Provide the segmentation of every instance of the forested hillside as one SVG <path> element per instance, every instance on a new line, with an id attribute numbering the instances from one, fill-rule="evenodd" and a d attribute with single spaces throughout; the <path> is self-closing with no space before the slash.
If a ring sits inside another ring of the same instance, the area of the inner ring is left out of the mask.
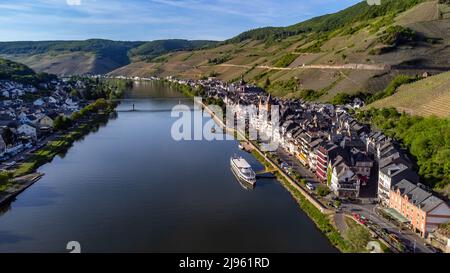
<path id="1" fill-rule="evenodd" d="M 115 41 L 99 39 L 92 39 L 81 41 L 40 41 L 0 42 L 0 55 L 7 58 L 26 64 L 40 72 L 48 72 L 62 75 L 83 74 L 103 74 L 128 64 L 134 60 L 132 59 L 149 61 L 157 57 L 167 53 L 179 50 L 191 50 L 203 48 L 214 43 L 210 41 L 165 40 L 146 42 L 135 42 Z"/>
<path id="2" fill-rule="evenodd" d="M 25 65 L 0 58 L 0 80 L 11 80 L 16 81 L 22 83 L 36 85 L 41 82 L 45 82 L 54 78 L 56 76 L 45 73 L 40 73 L 36 74 L 33 70 Z"/>
<path id="3" fill-rule="evenodd" d="M 418 172 L 422 179 L 422 183 L 424 183 L 438 191 L 450 196 L 450 120 L 447 118 L 438 118 L 434 116 L 425 118 L 397 112 L 394 108 L 384 108 L 379 110 L 375 109 L 363 111 L 358 114 L 358 118 L 363 121 L 371 124 L 382 130 L 385 134 L 400 141 L 408 150 L 417 164 Z"/>

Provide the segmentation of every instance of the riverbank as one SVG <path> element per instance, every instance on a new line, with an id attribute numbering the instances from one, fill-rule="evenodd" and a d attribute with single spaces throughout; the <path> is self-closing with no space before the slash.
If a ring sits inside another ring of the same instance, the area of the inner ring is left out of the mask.
<path id="1" fill-rule="evenodd" d="M 285 189 L 288 190 L 291 195 L 296 201 L 301 208 L 315 224 L 318 229 L 326 236 L 332 245 L 342 252 L 349 253 L 355 252 L 355 249 L 351 247 L 350 243 L 346 241 L 332 224 L 330 219 L 334 216 L 334 212 L 326 208 L 322 205 L 304 190 L 299 187 L 292 179 L 286 176 L 280 168 L 264 155 L 263 156 L 257 147 L 251 154 L 266 167 L 275 167 L 279 170 L 276 174 L 276 178 Z"/>
<path id="2" fill-rule="evenodd" d="M 8 188 L 0 193 L 0 207 L 1 207 L 12 201 L 18 195 L 36 182 L 45 174 L 42 173 L 35 173 L 27 175 L 15 178 L 10 184 Z"/>
<path id="3" fill-rule="evenodd" d="M 219 126 L 225 130 L 239 135 L 243 139 L 255 148 L 251 154 L 267 168 L 276 168 L 278 171 L 276 175 L 278 181 L 282 184 L 284 188 L 290 192 L 301 208 L 315 224 L 318 229 L 326 236 L 333 246 L 334 246 L 342 252 L 354 252 L 354 250 L 349 243 L 345 240 L 331 223 L 329 219 L 333 216 L 333 211 L 327 209 L 305 191 L 300 188 L 291 178 L 287 177 L 281 169 L 273 162 L 264 155 L 260 149 L 249 140 L 240 132 L 232 128 L 228 128 L 223 122 L 215 116 L 213 111 L 205 104 L 203 102 L 199 102 L 206 111 L 211 114 L 212 118 Z"/>
<path id="4" fill-rule="evenodd" d="M 245 141 L 253 148 L 251 153 L 256 159 L 268 169 L 273 169 L 277 170 L 276 177 L 280 183 L 291 195 L 301 208 L 314 223 L 319 230 L 325 235 L 332 245 L 342 252 L 347 253 L 367 252 L 366 245 L 362 246 L 360 244 L 361 239 L 368 242 L 371 239 L 364 234 L 364 238 L 358 238 L 359 235 L 355 235 L 354 241 L 347 239 L 348 234 L 341 234 L 338 230 L 332 223 L 335 213 L 334 211 L 327 208 L 318 200 L 304 189 L 288 175 L 271 159 L 266 156 L 260 149 L 258 145 L 249 140 L 245 134 L 234 128 L 230 128 L 225 125 L 223 121 L 218 118 L 211 109 L 209 109 L 208 105 L 202 102 L 197 102 L 209 113 L 218 126 L 220 126 L 226 132 L 232 133 L 237 138 L 238 136 Z M 387 248 L 383 247 L 385 253 Z"/>
<path id="5" fill-rule="evenodd" d="M 39 167 L 47 163 L 51 162 L 56 155 L 63 154 L 67 152 L 74 142 L 81 139 L 88 134 L 98 129 L 102 124 L 106 124 L 111 114 L 113 114 L 116 104 L 102 100 L 97 100 L 79 111 L 81 113 L 72 118 L 73 123 L 71 127 L 60 132 L 61 135 L 57 136 L 55 140 L 50 141 L 43 147 L 28 155 L 28 157 L 14 169 L 11 171 L 12 177 L 5 188 L 0 191 L 0 207 L 10 201 L 16 196 L 40 179 L 44 174 L 35 172 Z"/>
<path id="6" fill-rule="evenodd" d="M 52 161 L 56 155 L 65 153 L 72 145 L 76 141 L 80 139 L 92 131 L 97 130 L 100 125 L 106 123 L 110 115 L 115 110 L 115 104 L 108 102 L 100 104 L 104 105 L 93 111 L 93 105 L 98 105 L 99 99 L 95 102 L 90 104 L 78 112 L 83 116 L 78 117 L 76 121 L 71 127 L 61 132 L 63 133 L 57 139 L 49 142 L 42 148 L 36 151 L 27 159 L 16 168 L 13 172 L 14 177 L 22 176 L 33 172 L 43 165 Z"/>

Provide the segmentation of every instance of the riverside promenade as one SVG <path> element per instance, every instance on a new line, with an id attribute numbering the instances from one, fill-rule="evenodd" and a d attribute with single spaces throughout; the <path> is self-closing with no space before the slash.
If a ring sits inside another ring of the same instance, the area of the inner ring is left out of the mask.
<path id="1" fill-rule="evenodd" d="M 250 146 L 262 157 L 263 157 L 265 161 L 269 163 L 273 169 L 277 171 L 289 184 L 297 190 L 312 204 L 323 214 L 330 215 L 335 212 L 329 209 L 328 209 L 318 201 L 315 197 L 310 194 L 288 175 L 282 170 L 280 166 L 267 157 L 261 149 L 246 137 L 245 134 L 234 128 L 230 128 L 226 126 L 222 120 L 218 118 L 212 110 L 205 104 L 201 101 L 195 101 L 198 103 L 208 112 L 216 123 L 225 131 L 238 134 L 241 139 L 247 141 Z"/>

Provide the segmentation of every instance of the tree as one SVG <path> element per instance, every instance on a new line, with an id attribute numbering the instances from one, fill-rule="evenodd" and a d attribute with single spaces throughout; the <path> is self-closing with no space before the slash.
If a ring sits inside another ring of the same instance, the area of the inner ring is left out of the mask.
<path id="1" fill-rule="evenodd" d="M 73 121 L 77 121 L 78 120 L 82 117 L 81 113 L 77 111 L 77 112 L 72 113 L 71 118 Z"/>
<path id="2" fill-rule="evenodd" d="M 78 97 L 79 95 L 78 91 L 76 89 L 72 89 L 71 93 L 70 91 L 70 96 L 74 97 Z"/>
<path id="3" fill-rule="evenodd" d="M 264 83 L 264 88 L 268 88 L 271 84 L 271 82 L 269 78 L 266 78 L 265 85 Z"/>
<path id="4" fill-rule="evenodd" d="M 2 134 L 3 140 L 4 140 L 6 145 L 11 145 L 15 143 L 17 137 L 16 136 L 12 130 L 8 127 L 4 128 Z"/>
<path id="5" fill-rule="evenodd" d="M 68 128 L 72 125 L 72 120 L 69 118 L 65 116 L 59 115 L 60 116 L 56 117 L 53 123 L 54 129 L 59 130 L 64 130 Z"/>
<path id="6" fill-rule="evenodd" d="M 4 171 L 1 171 L 0 174 L 0 185 L 3 185 L 8 183 L 12 177 L 12 173 Z"/>
<path id="7" fill-rule="evenodd" d="M 329 188 L 323 185 L 319 185 L 317 189 L 317 191 L 318 195 L 323 197 L 326 196 L 330 193 L 330 190 L 328 189 Z"/>

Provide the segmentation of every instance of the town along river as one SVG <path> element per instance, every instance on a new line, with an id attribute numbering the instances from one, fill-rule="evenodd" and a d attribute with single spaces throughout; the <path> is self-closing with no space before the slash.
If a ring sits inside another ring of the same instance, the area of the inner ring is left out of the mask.
<path id="1" fill-rule="evenodd" d="M 69 241 L 79 241 L 82 252 L 337 252 L 299 207 L 288 192 L 274 179 L 259 180 L 254 190 L 245 190 L 230 171 L 230 155 L 239 154 L 246 158 L 256 171 L 264 168 L 250 154 L 240 151 L 236 141 L 174 141 L 171 136 L 171 127 L 177 118 L 173 118 L 167 110 L 181 101 L 192 104 L 189 100 L 177 98 L 181 95 L 162 83 L 140 82 L 125 97 L 136 101 L 124 100 L 118 108 L 118 115 L 106 124 L 73 145 L 63 157 L 56 157 L 52 162 L 41 167 L 38 171 L 45 173 L 44 177 L 17 197 L 9 206 L 3 209 L 0 218 L 0 252 L 68 252 L 65 247 Z M 136 111 L 129 111 L 134 103 Z"/>

